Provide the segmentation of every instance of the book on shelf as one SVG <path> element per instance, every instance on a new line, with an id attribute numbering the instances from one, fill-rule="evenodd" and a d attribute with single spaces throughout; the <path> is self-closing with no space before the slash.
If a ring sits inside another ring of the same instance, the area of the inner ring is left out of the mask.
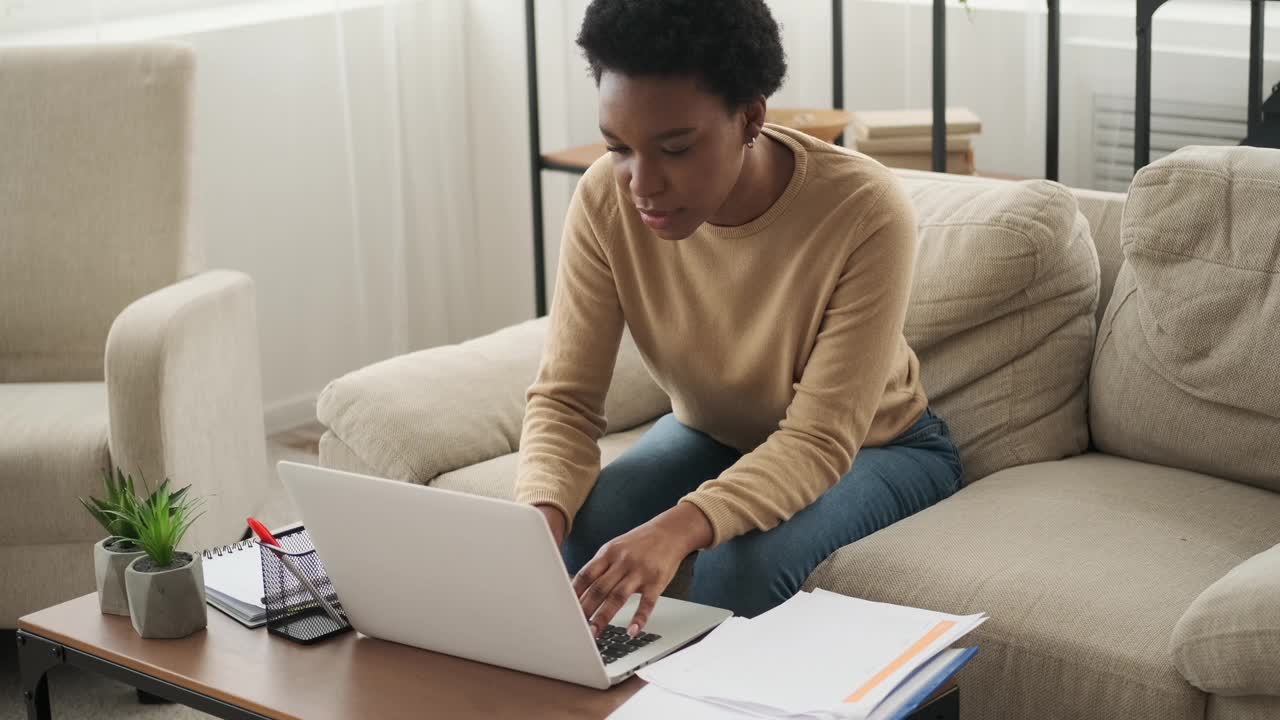
<path id="1" fill-rule="evenodd" d="M 929 151 L 919 153 L 878 153 L 869 155 L 881 163 L 889 167 L 914 170 L 930 171 L 933 169 L 932 162 L 932 155 Z M 974 174 L 976 170 L 973 150 L 947 153 L 947 172 L 954 174 Z"/>
<path id="2" fill-rule="evenodd" d="M 852 123 L 858 141 L 875 140 L 894 137 L 928 136 L 932 133 L 933 114 L 931 109 L 909 109 L 907 110 L 863 111 L 854 112 Z M 946 109 L 945 118 L 947 135 L 968 135 L 981 133 L 982 125 L 980 118 L 969 109 L 961 107 L 951 107 Z"/>
<path id="3" fill-rule="evenodd" d="M 866 154 L 873 155 L 884 153 L 928 153 L 932 151 L 933 141 L 931 136 L 914 136 L 894 137 L 879 139 L 855 140 L 855 149 Z M 949 135 L 946 140 L 947 152 L 957 152 L 966 151 L 972 148 L 972 135 Z"/>

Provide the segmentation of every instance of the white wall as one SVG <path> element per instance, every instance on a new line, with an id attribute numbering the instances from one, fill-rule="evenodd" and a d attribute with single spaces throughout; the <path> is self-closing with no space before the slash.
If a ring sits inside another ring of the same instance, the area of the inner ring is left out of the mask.
<path id="1" fill-rule="evenodd" d="M 374 339 L 389 336 L 378 301 L 365 302 L 361 284 L 377 271 L 378 259 L 361 254 L 354 209 L 350 201 L 346 127 L 340 85 L 335 81 L 339 60 L 332 19 L 320 16 L 185 36 L 194 45 L 199 59 L 195 111 L 192 224 L 204 244 L 208 266 L 245 270 L 256 279 L 265 399 L 270 426 L 280 427 L 312 418 L 316 391 L 335 374 L 373 359 Z M 379 176 L 362 166 L 361 175 Z"/>
<path id="2" fill-rule="evenodd" d="M 462 340 L 533 316 L 533 297 L 522 0 L 471 0 L 466 6 L 465 68 L 468 91 L 465 107 L 439 108 L 440 112 L 465 113 L 470 158 L 468 239 L 462 254 L 445 254 L 433 244 L 406 245 L 397 179 L 405 172 L 396 159 L 399 109 L 388 69 L 388 27 L 378 7 L 345 11 L 340 27 L 329 12 L 252 23 L 174 26 L 198 51 L 193 222 L 204 242 L 209 266 L 241 269 L 256 278 L 268 426 L 276 430 L 312 418 L 315 397 L 328 381 L 358 367 L 411 349 Z M 986 124 L 975 150 L 982 170 L 1037 177 L 1043 169 L 1043 19 L 1039 3 L 1028 0 L 975 0 L 972 16 L 957 6 L 949 10 L 949 101 L 975 109 Z M 929 6 L 922 0 L 849 0 L 845 9 L 846 104 L 856 109 L 929 106 Z M 1161 95 L 1244 102 L 1247 3 L 1177 0 L 1157 14 L 1154 88 Z M 1088 146 L 1084 101 L 1093 85 L 1131 93 L 1133 21 L 1127 3 L 1068 0 L 1068 5 L 1088 12 L 1068 12 L 1063 24 L 1063 180 L 1081 177 L 1077 158 Z M 538 32 L 544 150 L 597 141 L 595 90 L 573 41 L 587 0 L 539 0 Z M 789 76 L 774 105 L 823 105 L 831 101 L 829 1 L 772 0 L 790 62 Z M 547 172 L 544 203 L 549 271 L 554 275 L 558 237 L 574 178 Z M 122 40 L 169 34 L 161 22 L 95 37 Z M 1271 11 L 1267 47 L 1280 48 L 1280 13 Z M 442 262 L 454 271 L 443 284 L 423 281 Z M 1280 66 L 1271 64 L 1267 85 L 1280 81 Z M 431 192 L 411 183 L 409 192 Z"/>

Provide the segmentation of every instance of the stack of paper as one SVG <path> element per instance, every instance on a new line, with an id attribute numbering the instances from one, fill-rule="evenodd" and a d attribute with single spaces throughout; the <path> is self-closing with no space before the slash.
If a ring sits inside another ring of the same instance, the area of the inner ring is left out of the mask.
<path id="1" fill-rule="evenodd" d="M 902 717 L 973 655 L 976 649 L 946 650 L 956 641 L 986 620 L 986 614 L 960 616 L 856 599 L 820 590 L 800 593 L 782 605 L 754 619 L 731 618 L 701 641 L 638 672 L 650 684 L 615 713 L 616 719 L 664 716 L 697 718 L 758 717 L 886 719 Z"/>

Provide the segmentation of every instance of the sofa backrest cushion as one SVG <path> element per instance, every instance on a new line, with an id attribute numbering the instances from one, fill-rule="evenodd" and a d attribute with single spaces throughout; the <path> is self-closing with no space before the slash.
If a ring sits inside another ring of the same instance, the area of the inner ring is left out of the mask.
<path id="1" fill-rule="evenodd" d="M 919 247 L 914 285 L 906 323 L 906 337 L 920 357 L 924 385 L 934 407 L 952 426 L 969 482 L 1014 465 L 1059 459 L 1087 449 L 1086 381 L 1093 344 L 1100 269 L 1086 218 L 1078 211 L 1076 199 L 1066 187 L 1046 181 L 1011 183 L 956 183 L 926 178 L 903 178 L 919 217 Z"/>
<path id="2" fill-rule="evenodd" d="M 1093 364 L 1090 423 L 1095 445 L 1105 452 L 1205 473 L 1280 491 L 1280 268 L 1280 151 L 1252 148 L 1186 147 L 1141 170 L 1133 181 L 1124 213 L 1122 236 L 1124 262 L 1100 329 Z"/>
<path id="3" fill-rule="evenodd" d="M 388 359 L 350 373 L 329 383 L 317 402 L 317 417 L 350 454 L 354 454 L 369 468 L 389 478 L 425 483 L 441 474 L 515 452 L 519 447 L 527 390 L 535 378 L 544 345 L 547 318 L 536 319 L 456 345 L 441 346 Z M 610 433 L 634 428 L 670 410 L 670 401 L 650 377 L 629 334 L 624 333 L 605 406 Z"/>
<path id="4" fill-rule="evenodd" d="M 1120 247 L 1120 226 L 1126 195 L 1122 193 L 1079 188 L 1068 188 L 1076 199 L 1080 211 L 1088 221 L 1091 238 L 1095 246 L 1100 265 L 1100 292 L 1096 317 L 1099 325 L 1123 259 Z M 990 186 L 1008 184 L 1007 180 L 987 177 L 937 173 L 904 169 L 894 169 L 895 174 L 907 181 L 931 181 L 959 185 L 979 185 Z"/>
<path id="5" fill-rule="evenodd" d="M 1100 325 L 1102 317 L 1112 292 L 1118 272 L 1123 262 L 1120 239 L 1120 228 L 1126 195 L 1119 193 L 1081 189 L 1072 189 L 1080 211 L 1089 222 L 1090 232 L 1099 260 L 1100 272 L 1100 282 L 1098 306 L 1095 313 L 1096 325 Z"/>

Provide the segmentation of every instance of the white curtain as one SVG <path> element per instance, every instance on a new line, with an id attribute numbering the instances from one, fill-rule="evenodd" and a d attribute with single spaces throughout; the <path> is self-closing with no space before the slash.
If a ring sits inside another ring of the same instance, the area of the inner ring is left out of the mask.
<path id="1" fill-rule="evenodd" d="M 392 278 L 392 308 L 405 314 L 393 324 L 389 337 L 392 353 L 466 338 L 477 329 L 466 318 L 472 279 L 481 271 L 476 257 L 476 237 L 471 124 L 469 118 L 466 0 L 386 0 L 383 5 L 383 68 L 389 87 L 384 117 L 387 136 L 394 139 L 384 157 L 390 180 L 393 264 L 380 276 Z M 379 112 L 375 108 L 346 104 L 363 112 Z M 350 74 L 343 80 L 350 87 Z M 351 49 L 346 49 L 349 67 Z"/>

